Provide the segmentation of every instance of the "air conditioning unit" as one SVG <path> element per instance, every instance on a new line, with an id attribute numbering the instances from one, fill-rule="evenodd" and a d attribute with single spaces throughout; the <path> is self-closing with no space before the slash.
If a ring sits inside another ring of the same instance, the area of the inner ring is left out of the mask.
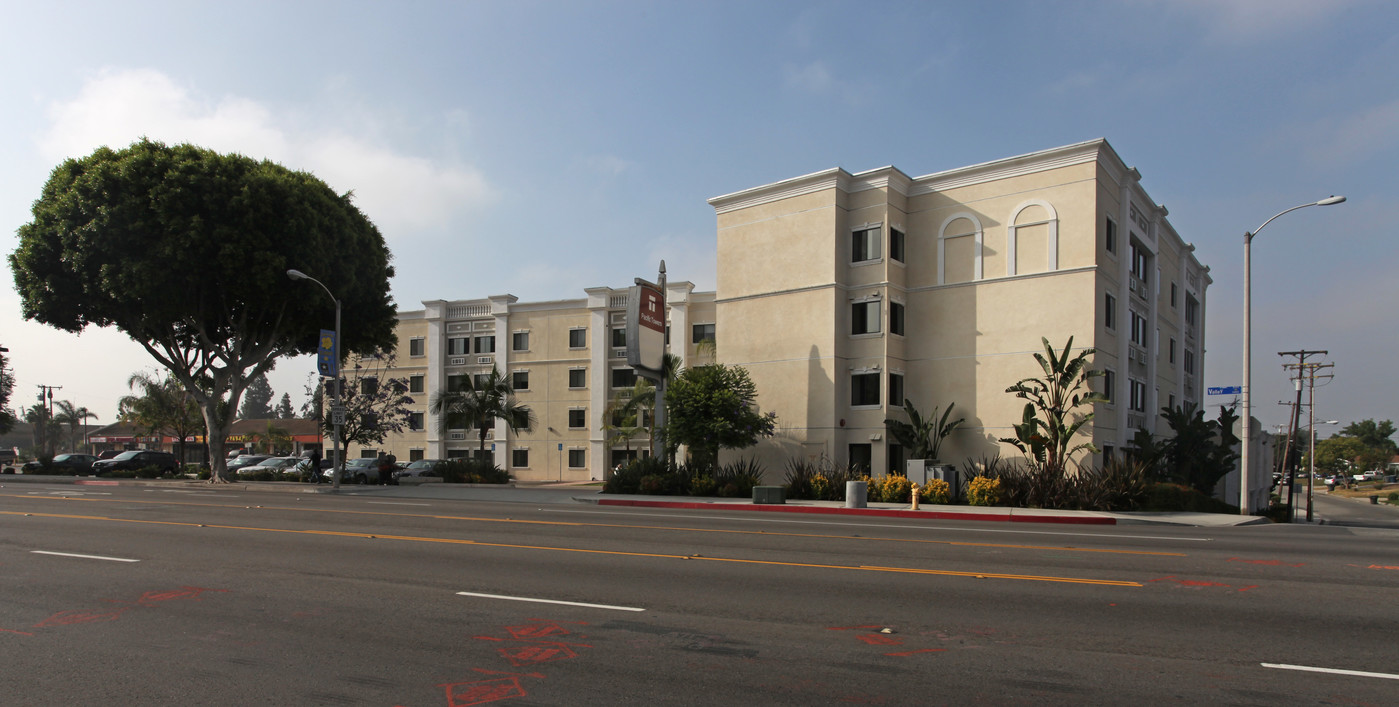
<path id="1" fill-rule="evenodd" d="M 480 356 L 476 359 L 478 364 L 489 364 L 493 362 L 493 357 L 489 356 Z"/>
<path id="2" fill-rule="evenodd" d="M 1129 278 L 1129 290 L 1134 293 L 1137 292 L 1138 286 L 1136 279 Z"/>
<path id="3" fill-rule="evenodd" d="M 449 440 L 465 440 L 465 433 L 461 432 L 449 432 Z"/>
<path id="4" fill-rule="evenodd" d="M 456 357 L 450 357 L 447 365 L 451 365 L 455 366 L 460 365 L 465 365 L 467 361 L 465 356 L 458 356 Z"/>

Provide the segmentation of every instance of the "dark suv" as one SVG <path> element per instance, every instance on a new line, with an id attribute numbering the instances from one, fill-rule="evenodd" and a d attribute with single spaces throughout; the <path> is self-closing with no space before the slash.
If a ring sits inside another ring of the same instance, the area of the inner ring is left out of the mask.
<path id="1" fill-rule="evenodd" d="M 137 470 L 152 467 L 164 472 L 173 473 L 178 470 L 179 465 L 174 455 L 166 452 L 143 450 L 134 450 L 124 452 L 111 459 L 99 460 L 93 463 L 92 469 L 93 475 L 100 476 L 111 471 L 124 470 Z"/>

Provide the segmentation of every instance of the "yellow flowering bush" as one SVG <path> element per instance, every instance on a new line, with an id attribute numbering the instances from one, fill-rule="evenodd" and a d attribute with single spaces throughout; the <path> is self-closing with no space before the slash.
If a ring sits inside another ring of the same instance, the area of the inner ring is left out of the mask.
<path id="1" fill-rule="evenodd" d="M 866 496 L 866 500 L 871 503 L 883 501 L 883 489 L 879 479 L 874 479 L 867 475 L 858 479 L 865 482 L 867 487 Z"/>
<path id="2" fill-rule="evenodd" d="M 816 499 L 826 499 L 831 498 L 832 486 L 830 480 L 822 474 L 818 474 L 811 477 L 810 482 L 812 497 Z"/>
<path id="3" fill-rule="evenodd" d="M 978 475 L 969 482 L 967 495 L 969 504 L 975 506 L 992 506 L 1000 502 L 1001 492 L 1001 484 L 999 479 L 993 479 Z"/>
<path id="4" fill-rule="evenodd" d="M 911 481 L 905 476 L 890 474 L 885 476 L 880 480 L 882 501 L 888 503 L 906 503 L 910 501 L 911 495 Z"/>
<path id="5" fill-rule="evenodd" d="M 920 490 L 920 498 L 925 502 L 937 504 L 946 504 L 950 502 L 951 495 L 950 490 L 950 485 L 945 481 L 941 479 L 931 479 Z"/>

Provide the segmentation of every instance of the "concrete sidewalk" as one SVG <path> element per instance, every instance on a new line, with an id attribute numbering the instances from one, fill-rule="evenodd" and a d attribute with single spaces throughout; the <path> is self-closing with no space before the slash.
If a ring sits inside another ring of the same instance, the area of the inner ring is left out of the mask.
<path id="1" fill-rule="evenodd" d="M 804 500 L 789 500 L 781 504 L 756 504 L 747 499 L 604 494 L 597 482 L 517 483 L 508 485 L 436 484 L 385 486 L 343 484 L 338 491 L 327 484 L 315 485 L 285 482 L 241 482 L 225 485 L 211 485 L 204 481 L 186 480 L 98 479 L 94 477 L 0 475 L 0 488 L 12 483 L 93 486 L 137 486 L 270 493 L 331 494 L 401 498 L 548 504 L 581 503 L 609 506 L 744 513 L 753 512 L 895 518 L 931 521 L 959 521 L 1089 525 L 1117 525 L 1140 524 L 1217 527 L 1270 523 L 1264 517 L 1208 513 L 1108 512 L 922 504 L 919 510 L 911 510 L 909 504 L 869 503 L 865 508 L 846 508 L 843 502 Z"/>

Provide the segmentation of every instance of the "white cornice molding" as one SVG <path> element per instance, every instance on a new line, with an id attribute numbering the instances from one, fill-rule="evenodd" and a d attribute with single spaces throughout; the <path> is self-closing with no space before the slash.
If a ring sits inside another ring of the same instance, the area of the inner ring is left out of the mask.
<path id="1" fill-rule="evenodd" d="M 894 167 L 888 166 L 852 174 L 838 167 L 712 198 L 707 201 L 720 214 L 835 188 L 847 193 L 883 188 L 909 197 L 1095 161 L 1104 155 L 1110 171 L 1125 174 L 1135 172 L 1125 167 L 1105 139 L 1100 138 L 1074 144 L 913 178 Z"/>

